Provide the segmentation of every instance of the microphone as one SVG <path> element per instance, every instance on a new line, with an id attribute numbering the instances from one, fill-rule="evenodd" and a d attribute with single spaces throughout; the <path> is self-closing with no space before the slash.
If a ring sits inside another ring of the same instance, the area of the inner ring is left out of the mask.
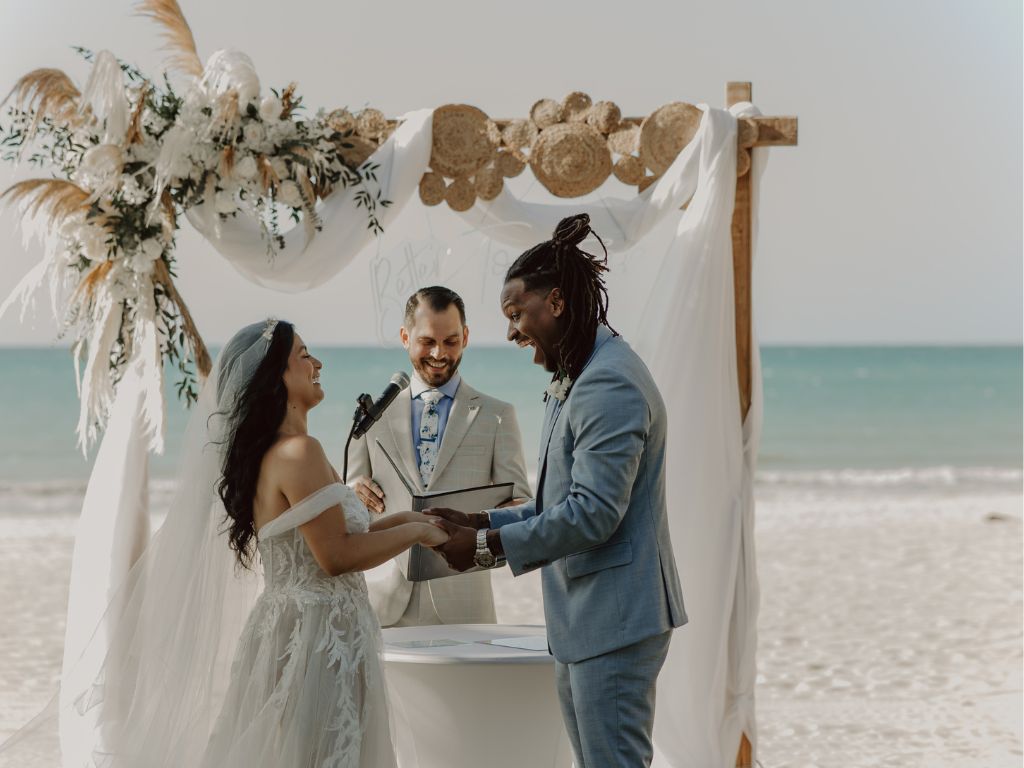
<path id="1" fill-rule="evenodd" d="M 363 436 L 380 418 L 397 396 L 401 392 L 409 386 L 410 382 L 409 376 L 403 372 L 397 372 L 391 378 L 389 383 L 382 394 L 376 401 L 364 408 L 362 417 L 354 428 L 353 436 L 357 439 Z"/>

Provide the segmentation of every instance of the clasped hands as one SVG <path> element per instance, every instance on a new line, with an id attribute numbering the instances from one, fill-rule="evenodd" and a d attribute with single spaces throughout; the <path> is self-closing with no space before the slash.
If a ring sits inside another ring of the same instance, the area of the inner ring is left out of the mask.
<path id="1" fill-rule="evenodd" d="M 483 513 L 468 514 L 449 508 L 431 508 L 424 510 L 424 514 L 435 519 L 436 523 L 448 533 L 448 541 L 435 548 L 452 569 L 462 572 L 474 567 L 477 531 L 488 528 L 488 517 Z"/>

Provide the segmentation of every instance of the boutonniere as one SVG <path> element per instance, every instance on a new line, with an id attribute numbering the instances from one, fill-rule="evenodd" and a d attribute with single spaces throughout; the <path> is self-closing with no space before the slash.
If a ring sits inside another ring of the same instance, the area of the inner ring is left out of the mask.
<path id="1" fill-rule="evenodd" d="M 544 400 L 545 404 L 549 396 L 554 398 L 564 403 L 573 384 L 573 380 L 566 375 L 560 375 L 551 382 L 546 389 Z"/>

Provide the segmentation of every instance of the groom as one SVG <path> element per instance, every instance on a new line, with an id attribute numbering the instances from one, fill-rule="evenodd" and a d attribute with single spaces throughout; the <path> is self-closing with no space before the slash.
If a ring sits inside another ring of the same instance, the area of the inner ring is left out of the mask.
<path id="1" fill-rule="evenodd" d="M 442 518 L 451 540 L 440 549 L 453 568 L 489 567 L 505 558 L 515 576 L 541 567 L 549 649 L 554 656 L 558 693 L 577 768 L 651 765 L 656 680 L 667 654 L 672 629 L 687 622 L 666 519 L 665 478 L 666 415 L 664 403 L 644 363 L 607 324 L 607 293 L 602 276 L 606 264 L 577 247 L 590 232 L 588 215 L 582 214 L 561 222 L 553 239 L 524 252 L 508 270 L 500 301 L 511 341 L 534 348 L 534 362 L 555 375 L 548 392 L 540 452 L 537 496 L 523 505 L 466 515 L 449 509 L 427 510 Z"/>

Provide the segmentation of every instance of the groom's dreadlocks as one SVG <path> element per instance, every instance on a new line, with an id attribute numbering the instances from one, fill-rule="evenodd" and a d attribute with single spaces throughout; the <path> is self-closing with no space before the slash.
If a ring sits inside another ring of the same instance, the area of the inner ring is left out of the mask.
<path id="1" fill-rule="evenodd" d="M 559 288 L 565 304 L 566 325 L 559 347 L 559 361 L 555 378 L 565 375 L 574 380 L 581 372 L 593 348 L 598 324 L 603 324 L 617 334 L 607 321 L 608 293 L 602 273 L 607 272 L 607 250 L 600 238 L 590 229 L 590 215 L 582 213 L 563 219 L 558 225 L 551 240 L 540 243 L 520 255 L 506 273 L 505 282 L 518 278 L 522 280 L 527 291 L 549 291 L 555 287 Z M 603 259 L 581 250 L 578 246 L 589 234 L 594 234 L 604 251 Z"/>

